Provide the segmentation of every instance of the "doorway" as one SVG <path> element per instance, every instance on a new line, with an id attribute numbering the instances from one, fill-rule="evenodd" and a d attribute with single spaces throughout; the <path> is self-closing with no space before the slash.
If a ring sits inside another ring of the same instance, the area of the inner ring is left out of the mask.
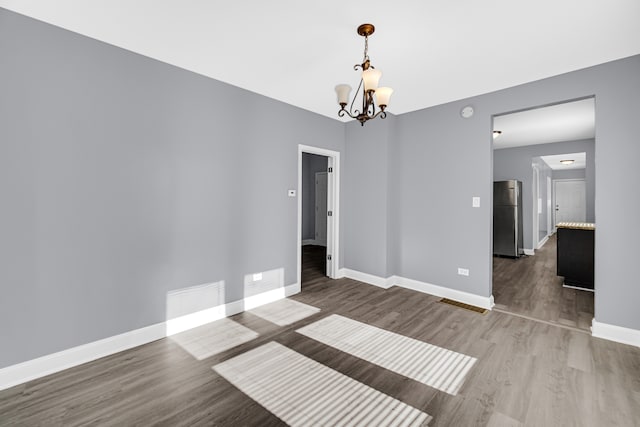
<path id="1" fill-rule="evenodd" d="M 578 100 L 497 115 L 493 117 L 493 181 L 516 179 L 522 182 L 526 256 L 518 259 L 492 257 L 492 290 L 496 310 L 510 314 L 589 332 L 594 312 L 594 298 L 597 293 L 563 287 L 564 278 L 557 275 L 557 251 L 555 225 L 561 220 L 573 222 L 595 222 L 593 203 L 595 192 L 593 185 L 595 173 L 595 99 L 591 97 Z M 571 124 L 582 123 L 582 129 L 571 129 Z"/>
<path id="2" fill-rule="evenodd" d="M 554 179 L 555 212 L 554 228 L 558 223 L 565 222 L 586 222 L 586 188 L 584 179 Z"/>
<path id="3" fill-rule="evenodd" d="M 298 145 L 298 194 L 297 249 L 297 272 L 298 282 L 302 287 L 302 262 L 303 254 L 320 268 L 319 272 L 322 277 L 337 278 L 338 274 L 339 246 L 339 199 L 340 159 L 339 152 L 311 146 Z"/>

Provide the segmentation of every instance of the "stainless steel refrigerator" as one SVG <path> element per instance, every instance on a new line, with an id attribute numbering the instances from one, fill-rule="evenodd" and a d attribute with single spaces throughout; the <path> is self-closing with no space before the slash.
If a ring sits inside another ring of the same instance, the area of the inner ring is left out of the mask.
<path id="1" fill-rule="evenodd" d="M 493 212 L 493 251 L 494 255 L 514 257 L 519 257 L 523 252 L 522 190 L 522 183 L 516 180 L 494 181 Z"/>

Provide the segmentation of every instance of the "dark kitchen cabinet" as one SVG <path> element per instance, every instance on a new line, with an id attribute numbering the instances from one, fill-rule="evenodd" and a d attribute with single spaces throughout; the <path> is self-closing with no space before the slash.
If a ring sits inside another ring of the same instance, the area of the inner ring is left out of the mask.
<path id="1" fill-rule="evenodd" d="M 564 285 L 583 289 L 594 290 L 594 243 L 595 225 L 588 223 L 561 223 L 557 225 L 557 276 L 564 276 Z"/>

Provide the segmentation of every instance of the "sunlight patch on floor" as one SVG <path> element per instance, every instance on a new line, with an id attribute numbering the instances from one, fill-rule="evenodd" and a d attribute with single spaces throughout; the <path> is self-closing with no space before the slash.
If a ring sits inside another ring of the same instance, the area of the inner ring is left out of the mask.
<path id="1" fill-rule="evenodd" d="M 457 394 L 468 373 L 478 359 L 414 339 L 334 314 L 295 331 L 296 332 L 369 362 L 437 389 L 453 395 Z"/>
<path id="2" fill-rule="evenodd" d="M 225 318 L 167 337 L 176 343 L 198 360 L 202 360 L 257 338 L 259 334 L 248 328 L 228 318 Z"/>
<path id="3" fill-rule="evenodd" d="M 320 309 L 291 299 L 284 299 L 252 309 L 249 312 L 277 325 L 282 326 L 289 325 L 319 312 L 320 312 Z"/>
<path id="4" fill-rule="evenodd" d="M 331 425 L 368 426 L 378 425 L 393 426 L 415 426 L 424 425 L 432 418 L 425 413 L 300 354 L 276 342 L 270 342 L 259 347 L 216 365 L 212 369 L 273 414 L 291 426 Z"/>

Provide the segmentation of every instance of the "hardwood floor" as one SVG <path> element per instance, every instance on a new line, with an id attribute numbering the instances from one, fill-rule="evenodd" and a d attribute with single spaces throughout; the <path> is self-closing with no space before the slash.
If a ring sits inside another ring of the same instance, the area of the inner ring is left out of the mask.
<path id="1" fill-rule="evenodd" d="M 516 259 L 493 257 L 493 293 L 496 305 L 494 309 L 537 319 L 568 327 L 576 328 L 589 332 L 594 313 L 594 292 L 562 287 L 563 278 L 556 275 L 556 236 L 554 233 L 541 249 L 537 250 L 535 255 Z"/>
<path id="2" fill-rule="evenodd" d="M 332 280 L 320 277 L 322 270 L 305 271 L 303 290 L 291 299 L 319 308 L 319 312 L 288 326 L 277 326 L 250 312 L 232 316 L 231 320 L 257 333 L 258 338 L 201 360 L 196 359 L 171 338 L 163 339 L 0 392 L 0 425 L 114 425 L 155 425 L 178 426 L 209 425 L 236 426 L 277 426 L 285 424 L 218 374 L 211 367 L 269 343 L 274 342 L 432 416 L 431 426 L 640 426 L 640 349 L 595 338 L 583 332 L 494 311 L 483 315 L 438 302 L 438 298 L 397 287 L 386 290 L 348 279 Z M 449 394 L 368 362 L 295 332 L 300 328 L 331 315 L 335 314 L 478 359 L 456 395 Z M 303 265 L 312 265 L 307 258 Z"/>
<path id="3" fill-rule="evenodd" d="M 315 245 L 306 245 L 302 247 L 302 264 L 301 279 L 303 287 L 312 284 L 314 284 L 327 279 L 326 272 L 326 247 Z"/>

